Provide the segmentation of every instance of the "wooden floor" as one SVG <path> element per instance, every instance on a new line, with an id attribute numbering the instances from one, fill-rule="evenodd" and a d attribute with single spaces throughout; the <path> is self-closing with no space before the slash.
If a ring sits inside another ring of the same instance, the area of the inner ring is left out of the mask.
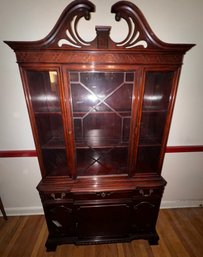
<path id="1" fill-rule="evenodd" d="M 81 257 L 203 257 L 203 208 L 189 208 L 185 209 L 175 209 L 161 210 L 159 216 L 157 227 L 157 230 L 160 237 L 159 246 L 149 246 L 148 242 L 143 240 L 134 241 L 130 243 L 101 245 L 82 246 L 66 245 L 58 246 L 56 252 L 51 252 L 47 253 L 44 246 L 47 236 L 47 229 L 44 216 L 31 216 L 9 217 L 8 221 L 4 221 L 3 218 L 0 218 L 0 256 L 3 257 Z"/>

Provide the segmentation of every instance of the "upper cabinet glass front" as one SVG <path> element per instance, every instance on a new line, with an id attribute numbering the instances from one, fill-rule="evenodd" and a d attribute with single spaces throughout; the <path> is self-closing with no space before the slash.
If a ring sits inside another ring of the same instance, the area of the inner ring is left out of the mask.
<path id="1" fill-rule="evenodd" d="M 142 108 L 142 115 L 141 120 L 138 150 L 136 169 L 137 172 L 147 172 L 158 171 L 158 168 L 164 132 L 169 105 L 173 81 L 174 71 L 146 71 L 145 87 Z"/>
<path id="2" fill-rule="evenodd" d="M 46 175 L 49 176 L 58 175 L 56 176 L 64 175 L 68 175 L 67 169 L 67 165 L 66 150 L 64 136 L 64 129 L 62 119 L 60 100 L 58 88 L 58 77 L 56 71 L 32 71 L 28 70 L 26 73 L 27 77 L 29 91 L 32 107 L 35 118 L 36 124 L 36 128 L 41 148 L 42 155 L 43 159 L 43 164 L 46 171 Z"/>
<path id="3" fill-rule="evenodd" d="M 146 71 L 141 79 L 137 81 L 137 71 L 68 71 L 66 74 L 69 80 L 70 92 L 70 97 L 72 104 L 72 121 L 74 129 L 74 133 L 70 135 L 68 143 L 72 148 L 75 144 L 75 152 L 70 153 L 66 146 L 64 128 L 70 126 L 64 123 L 61 110 L 61 100 L 59 89 L 58 75 L 56 71 L 40 71 L 26 70 L 29 93 L 32 107 L 35 118 L 35 125 L 42 155 L 43 165 L 45 170 L 46 176 L 60 176 L 74 174 L 75 177 L 79 176 L 112 175 L 125 175 L 130 174 L 133 170 L 135 173 L 144 172 L 159 172 L 159 164 L 161 151 L 162 151 L 165 126 L 168 112 L 174 77 L 174 71 Z M 141 85 L 145 87 L 143 97 L 139 94 Z M 140 123 L 137 115 L 141 110 L 141 118 Z M 72 164 L 68 165 L 67 160 L 67 156 Z M 76 164 L 76 170 L 72 170 L 68 167 L 75 167 Z M 134 113 L 134 120 L 132 123 L 132 113 Z M 139 133 L 137 134 L 137 128 L 139 128 Z M 129 141 L 130 137 L 135 139 Z M 143 103 L 139 104 L 138 99 Z M 137 97 L 136 101 L 132 100 Z M 136 162 L 132 161 L 134 158 Z"/>
<path id="4" fill-rule="evenodd" d="M 72 105 L 74 125 L 76 150 L 76 155 L 77 175 L 81 176 L 96 175 L 127 174 L 128 172 L 128 160 L 129 140 L 132 100 L 134 81 L 134 72 L 76 72 L 69 72 L 70 83 L 72 96 Z"/>

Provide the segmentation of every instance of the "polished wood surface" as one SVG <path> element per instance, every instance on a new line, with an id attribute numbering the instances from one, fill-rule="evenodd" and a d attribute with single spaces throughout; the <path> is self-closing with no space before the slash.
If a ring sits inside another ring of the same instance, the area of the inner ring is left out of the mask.
<path id="1" fill-rule="evenodd" d="M 77 24 L 81 18 L 90 19 L 91 13 L 95 11 L 95 6 L 88 0 L 76 0 L 67 6 L 51 32 L 42 40 L 30 42 L 18 42 L 4 41 L 15 51 L 20 70 L 42 176 L 42 180 L 37 187 L 39 191 L 43 206 L 49 231 L 49 235 L 46 245 L 48 251 L 54 251 L 57 245 L 66 243 L 87 244 L 128 242 L 135 239 L 146 239 L 151 244 L 157 244 L 159 239 L 155 227 L 162 196 L 166 182 L 160 175 L 175 101 L 181 67 L 184 54 L 195 45 L 191 44 L 172 44 L 164 43 L 155 36 L 142 13 L 133 3 L 126 1 L 120 1 L 112 6 L 111 11 L 115 16 L 116 21 L 125 20 L 128 26 L 129 31 L 125 39 L 121 42 L 115 42 L 110 38 L 110 26 L 96 26 L 96 38 L 90 42 L 83 41 L 77 30 Z"/>
<path id="2" fill-rule="evenodd" d="M 203 257 L 203 208 L 186 208 L 184 209 L 162 209 L 160 212 L 157 225 L 157 229 L 160 236 L 160 242 L 158 246 L 150 246 L 147 241 L 141 240 L 134 241 L 130 243 L 124 243 L 80 246 L 70 245 L 60 245 L 55 252 L 46 253 L 44 245 L 48 234 L 44 216 L 9 217 L 7 223 L 1 216 L 0 221 L 0 256 L 5 257 L 71 257 Z"/>

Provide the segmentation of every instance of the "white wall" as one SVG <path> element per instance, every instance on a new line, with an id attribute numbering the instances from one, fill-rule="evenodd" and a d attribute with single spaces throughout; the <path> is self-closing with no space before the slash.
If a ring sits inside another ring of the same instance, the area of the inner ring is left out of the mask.
<path id="1" fill-rule="evenodd" d="M 185 57 L 180 82 L 169 139 L 168 145 L 203 145 L 203 103 L 202 99 L 203 93 L 203 87 L 201 81 L 203 49 L 203 39 L 202 32 L 203 17 L 202 13 L 203 5 L 203 0 L 152 0 L 132 0 L 141 9 L 156 35 L 163 41 L 174 43 L 194 43 L 198 45 L 188 52 Z M 66 0 L 20 0 L 16 1 L 8 0 L 0 0 L 0 100 L 0 150 L 34 149 L 34 145 L 17 64 L 15 62 L 15 54 L 1 41 L 6 40 L 37 40 L 45 37 L 55 24 L 62 11 L 70 1 Z M 34 213 L 41 210 L 41 203 L 35 187 L 40 179 L 40 172 L 36 158 L 1 158 L 0 163 L 0 194 L 8 213 L 12 214 L 19 213 Z M 203 164 L 203 153 L 180 153 L 178 154 L 167 154 L 164 162 L 163 175 L 168 182 L 163 200 L 163 206 L 191 206 L 203 203 L 203 174 L 202 170 Z M 112 38 L 116 41 L 120 40 L 127 31 L 125 22 L 118 23 L 114 22 L 114 15 L 110 14 L 111 5 L 117 0 L 91 0 L 96 6 L 96 13 L 92 15 L 91 21 L 80 22 L 79 30 L 86 39 L 93 39 L 95 25 L 112 25 Z"/>

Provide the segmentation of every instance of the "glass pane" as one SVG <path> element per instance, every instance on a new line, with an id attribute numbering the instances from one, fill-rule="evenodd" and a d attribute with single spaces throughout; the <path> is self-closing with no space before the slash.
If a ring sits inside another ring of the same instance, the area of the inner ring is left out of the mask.
<path id="1" fill-rule="evenodd" d="M 58 93 L 57 82 L 57 72 L 55 71 L 27 71 L 27 76 L 31 98 L 33 108 L 35 112 L 55 112 L 60 111 L 60 102 Z"/>
<path id="2" fill-rule="evenodd" d="M 27 71 L 27 76 L 28 84 L 32 106 L 34 112 L 37 130 L 41 148 L 42 150 L 42 155 L 45 168 L 47 175 L 67 175 L 67 164 L 65 147 L 64 132 L 60 103 L 57 80 L 57 71 Z"/>
<path id="3" fill-rule="evenodd" d="M 65 147 L 64 135 L 63 131 L 63 127 L 61 115 L 55 114 L 37 114 L 35 115 L 37 127 L 38 128 L 38 132 L 40 143 L 44 148 L 47 147 Z"/>
<path id="4" fill-rule="evenodd" d="M 138 172 L 149 172 L 156 171 L 158 166 L 159 158 L 161 150 L 161 146 L 162 142 L 165 125 L 172 86 L 173 76 L 173 72 L 163 72 L 151 71 L 146 74 L 145 90 L 144 93 L 142 115 L 141 119 L 140 134 L 137 159 L 136 170 Z"/>
<path id="5" fill-rule="evenodd" d="M 106 175 L 127 173 L 128 161 L 128 144 L 130 129 L 130 125 L 132 98 L 134 79 L 134 72 L 70 72 L 69 74 L 71 85 L 73 114 L 75 135 L 77 162 L 77 172 L 80 176 L 97 175 Z"/>
<path id="6" fill-rule="evenodd" d="M 146 77 L 145 88 L 143 104 L 143 109 L 146 110 L 158 110 L 163 111 L 163 110 L 167 111 L 170 98 L 170 94 L 172 85 L 173 76 L 173 72 L 165 72 L 149 71 L 151 72 L 147 72 Z"/>
<path id="7" fill-rule="evenodd" d="M 159 158 L 161 148 L 159 147 L 161 146 L 155 146 L 151 145 L 153 146 L 139 146 L 138 148 L 137 161 L 136 168 L 137 172 L 149 172 L 156 171 Z"/>
<path id="8" fill-rule="evenodd" d="M 62 176 L 67 175 L 67 165 L 66 154 L 66 150 L 64 149 L 58 149 L 50 148 L 48 149 L 42 149 L 42 153 L 47 176 Z"/>
<path id="9" fill-rule="evenodd" d="M 142 115 L 140 133 L 140 142 L 142 145 L 147 144 L 161 144 L 164 127 L 167 113 L 165 112 L 143 112 Z"/>

